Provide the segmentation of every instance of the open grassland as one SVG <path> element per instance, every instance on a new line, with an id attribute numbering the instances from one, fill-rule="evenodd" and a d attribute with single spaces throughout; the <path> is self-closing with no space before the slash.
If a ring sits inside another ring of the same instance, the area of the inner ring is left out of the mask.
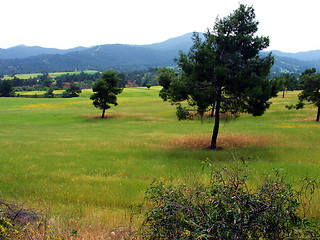
<path id="1" fill-rule="evenodd" d="M 100 110 L 94 108 L 89 98 L 91 91 L 86 89 L 79 98 L 64 99 L 18 98 L 0 98 L 0 194 L 2 198 L 16 201 L 48 213 L 52 221 L 73 228 L 100 223 L 111 226 L 127 225 L 129 221 L 128 207 L 142 201 L 146 189 L 153 180 L 176 182 L 196 177 L 207 178 L 209 173 L 204 169 L 203 161 L 210 161 L 215 164 L 231 166 L 239 163 L 238 158 L 243 157 L 249 163 L 250 177 L 253 184 L 258 183 L 265 176 L 272 173 L 272 169 L 280 170 L 288 181 L 299 188 L 301 178 L 308 177 L 320 181 L 320 124 L 315 122 L 316 108 L 308 108 L 297 111 L 288 111 L 284 106 L 297 102 L 297 92 L 290 93 L 283 99 L 279 97 L 272 100 L 273 104 L 266 114 L 260 117 L 245 115 L 221 123 L 219 143 L 223 148 L 217 152 L 204 149 L 209 145 L 213 124 L 213 119 L 185 121 L 176 121 L 175 108 L 158 97 L 159 88 L 154 87 L 149 90 L 145 88 L 127 88 L 119 97 L 119 105 L 108 110 L 106 119 L 100 119 Z M 320 218 L 320 193 L 315 194 L 315 203 L 308 215 Z"/>
<path id="2" fill-rule="evenodd" d="M 42 73 L 31 73 L 29 74 L 15 74 L 16 77 L 20 79 L 27 79 L 39 76 L 40 75 L 42 75 Z M 49 73 L 49 76 L 53 78 L 54 78 L 61 75 L 68 74 L 79 74 L 82 72 L 56 72 L 54 73 Z M 4 78 L 6 80 L 10 80 L 14 78 L 8 75 L 5 75 Z M 95 73 L 98 71 L 92 70 L 88 70 L 83 72 L 87 73 Z"/>

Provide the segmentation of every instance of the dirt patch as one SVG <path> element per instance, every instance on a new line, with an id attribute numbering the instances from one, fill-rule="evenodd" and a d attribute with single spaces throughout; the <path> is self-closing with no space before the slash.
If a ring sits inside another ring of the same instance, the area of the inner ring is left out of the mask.
<path id="1" fill-rule="evenodd" d="M 143 114 L 137 113 L 129 113 L 131 114 L 125 113 L 105 113 L 104 119 L 120 119 L 133 118 L 139 118 L 144 115 Z M 91 119 L 103 119 L 101 118 L 101 114 L 93 114 L 95 115 L 84 114 L 83 116 L 86 118 Z"/>
<path id="2" fill-rule="evenodd" d="M 268 138 L 259 136 L 249 135 L 236 135 L 233 134 L 229 135 L 223 135 L 218 137 L 217 144 L 219 148 L 228 149 L 241 148 L 249 146 L 266 146 L 268 143 Z M 211 135 L 196 135 L 190 136 L 182 137 L 178 139 L 171 140 L 165 144 L 167 147 L 174 148 L 193 150 L 198 150 L 205 149 L 209 147 L 211 142 Z"/>

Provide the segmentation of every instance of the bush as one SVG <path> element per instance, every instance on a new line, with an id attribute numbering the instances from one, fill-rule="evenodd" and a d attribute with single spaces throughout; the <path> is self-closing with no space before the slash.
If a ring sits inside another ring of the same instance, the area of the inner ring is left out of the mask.
<path id="1" fill-rule="evenodd" d="M 211 181 L 207 184 L 199 182 L 193 186 L 181 185 L 176 186 L 172 185 L 167 186 L 162 183 L 153 183 L 146 193 L 145 219 L 142 225 L 142 237 L 148 239 L 303 239 L 319 239 L 319 225 L 314 221 L 308 220 L 298 215 L 297 211 L 300 204 L 299 200 L 304 190 L 296 191 L 279 176 L 266 178 L 262 186 L 255 190 L 249 190 L 246 177 L 241 175 L 241 170 L 225 170 L 213 172 Z"/>
<path id="2" fill-rule="evenodd" d="M 5 239 L 48 239 L 70 239 L 68 238 L 64 238 L 58 234 L 50 226 L 46 217 L 40 215 L 31 209 L 27 209 L 15 204 L 0 200 L 0 240 Z"/>

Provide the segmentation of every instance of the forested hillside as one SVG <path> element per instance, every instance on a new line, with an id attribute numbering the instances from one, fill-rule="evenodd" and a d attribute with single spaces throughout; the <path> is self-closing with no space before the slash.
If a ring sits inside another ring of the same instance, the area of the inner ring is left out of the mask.
<path id="1" fill-rule="evenodd" d="M 20 46 L 7 49 L 0 49 L 0 74 L 12 75 L 20 73 L 39 73 L 43 72 L 78 71 L 92 70 L 103 71 L 107 69 L 112 69 L 123 72 L 147 69 L 152 67 L 175 66 L 173 58 L 177 57 L 180 50 L 187 52 L 192 44 L 192 32 L 182 36 L 176 37 L 163 42 L 147 45 L 108 44 L 86 48 L 82 47 L 65 50 L 48 48 Z M 272 51 L 275 58 L 275 63 L 271 71 L 271 76 L 278 75 L 284 73 L 294 73 L 298 75 L 307 68 L 320 68 L 320 50 L 297 53 L 285 53 L 278 51 Z M 267 51 L 260 54 L 267 54 Z"/>

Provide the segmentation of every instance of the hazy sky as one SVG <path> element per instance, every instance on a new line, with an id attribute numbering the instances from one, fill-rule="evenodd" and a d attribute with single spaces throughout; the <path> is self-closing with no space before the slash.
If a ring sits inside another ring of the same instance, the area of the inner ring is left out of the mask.
<path id="1" fill-rule="evenodd" d="M 113 43 L 132 44 L 146 44 L 160 42 L 189 32 L 198 31 L 202 32 L 212 27 L 217 16 L 224 17 L 238 7 L 240 3 L 251 5 L 255 8 L 257 20 L 260 22 L 258 35 L 270 36 L 270 50 L 276 49 L 281 51 L 294 52 L 320 49 L 319 16 L 320 0 L 195 0 L 1 0 L 0 5 L 0 48 L 6 48 L 22 44 L 33 46 L 52 47 L 65 49 L 80 46 L 90 46 Z"/>

